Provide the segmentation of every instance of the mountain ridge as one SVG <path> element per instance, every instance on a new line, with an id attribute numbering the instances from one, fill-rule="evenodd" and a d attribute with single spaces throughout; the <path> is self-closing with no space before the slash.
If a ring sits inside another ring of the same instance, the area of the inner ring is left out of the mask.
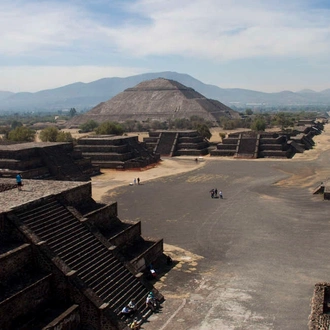
<path id="1" fill-rule="evenodd" d="M 250 105 L 275 106 L 330 105 L 330 89 L 326 89 L 320 92 L 305 89 L 297 92 L 287 91 L 283 91 L 275 93 L 270 93 L 238 88 L 223 88 L 210 84 L 206 84 L 187 74 L 168 71 L 163 72 L 147 73 L 124 78 L 114 77 L 103 78 L 87 83 L 77 82 L 52 89 L 42 90 L 34 93 L 26 92 L 15 93 L 4 91 L 0 91 L 0 111 L 50 111 L 67 109 L 73 107 L 79 110 L 83 110 L 90 109 L 101 102 L 105 102 L 126 89 L 134 86 L 143 81 L 159 78 L 171 79 L 193 89 L 208 98 L 217 100 L 228 106 L 234 106 L 239 108 L 243 108 Z"/>

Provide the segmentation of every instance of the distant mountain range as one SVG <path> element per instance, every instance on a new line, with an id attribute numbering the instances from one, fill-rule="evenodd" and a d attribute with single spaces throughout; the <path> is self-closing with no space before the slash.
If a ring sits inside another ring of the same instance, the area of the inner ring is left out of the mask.
<path id="1" fill-rule="evenodd" d="M 128 88 L 133 87 L 142 81 L 154 79 L 160 77 L 177 81 L 186 86 L 194 89 L 206 97 L 220 101 L 230 107 L 243 108 L 259 106 L 267 107 L 286 106 L 330 106 L 330 88 L 318 93 L 308 89 L 297 92 L 285 91 L 277 93 L 267 93 L 244 89 L 234 88 L 224 89 L 213 85 L 205 84 L 189 75 L 173 72 L 159 72 L 136 75 L 125 78 L 105 78 L 88 83 L 83 83 L 79 82 L 53 89 L 45 90 L 34 93 L 23 92 L 17 93 L 0 91 L 0 113 L 16 111 L 16 112 L 29 111 L 47 112 L 52 111 L 68 109 L 73 107 L 79 110 L 89 110 L 101 102 L 107 101 L 114 96 Z"/>

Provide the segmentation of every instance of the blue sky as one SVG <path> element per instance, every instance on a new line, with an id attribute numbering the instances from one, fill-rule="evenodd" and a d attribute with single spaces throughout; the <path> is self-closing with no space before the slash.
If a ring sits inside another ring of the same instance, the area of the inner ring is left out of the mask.
<path id="1" fill-rule="evenodd" d="M 35 91 L 62 86 L 76 81 L 88 82 L 106 77 L 122 77 L 149 72 L 172 71 L 189 74 L 205 83 L 213 84 L 223 88 L 243 88 L 271 92 L 286 90 L 296 91 L 307 88 L 319 91 L 330 88 L 330 1 L 316 0 L 138 0 L 38 0 L 0 0 L 0 90 L 19 91 Z"/>

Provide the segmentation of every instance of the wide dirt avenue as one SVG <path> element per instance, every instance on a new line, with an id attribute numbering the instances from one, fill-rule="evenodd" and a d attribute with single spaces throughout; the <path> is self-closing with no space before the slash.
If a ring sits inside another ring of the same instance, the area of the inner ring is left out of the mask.
<path id="1" fill-rule="evenodd" d="M 165 297 L 162 310 L 155 314 L 143 325 L 144 329 L 171 330 L 195 329 L 216 330 L 264 330 L 268 329 L 289 330 L 307 329 L 314 283 L 330 281 L 330 264 L 328 260 L 330 225 L 329 217 L 330 201 L 323 201 L 323 196 L 312 194 L 313 189 L 321 182 L 330 177 L 330 150 L 329 145 L 330 125 L 325 125 L 325 132 L 315 138 L 316 144 L 315 148 L 288 160 L 241 160 L 210 157 L 205 157 L 203 162 L 195 163 L 193 158 L 164 159 L 161 164 L 152 169 L 138 172 L 122 172 L 106 170 L 103 175 L 93 178 L 93 199 L 104 202 L 117 201 L 120 220 L 142 220 L 142 231 L 144 236 L 164 238 L 165 253 L 171 255 L 174 261 L 173 268 L 164 274 L 155 285 Z M 213 187 L 223 191 L 224 199 L 212 199 L 209 192 Z M 141 179 L 141 185 L 130 185 L 136 176 Z"/>

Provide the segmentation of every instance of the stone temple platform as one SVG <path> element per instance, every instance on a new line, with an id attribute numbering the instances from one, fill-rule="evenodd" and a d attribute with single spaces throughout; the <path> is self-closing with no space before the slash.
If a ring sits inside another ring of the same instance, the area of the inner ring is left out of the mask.
<path id="1" fill-rule="evenodd" d="M 89 183 L 83 182 L 61 181 L 43 180 L 23 180 L 23 184 L 22 191 L 18 191 L 16 184 L 15 179 L 9 178 L 1 178 L 0 181 L 0 212 L 7 212 L 14 208 L 27 203 L 49 196 L 59 194 L 65 191 L 86 185 L 87 185 L 88 187 Z M 12 189 L 1 191 L 4 186 L 8 187 L 10 186 L 14 187 Z"/>

